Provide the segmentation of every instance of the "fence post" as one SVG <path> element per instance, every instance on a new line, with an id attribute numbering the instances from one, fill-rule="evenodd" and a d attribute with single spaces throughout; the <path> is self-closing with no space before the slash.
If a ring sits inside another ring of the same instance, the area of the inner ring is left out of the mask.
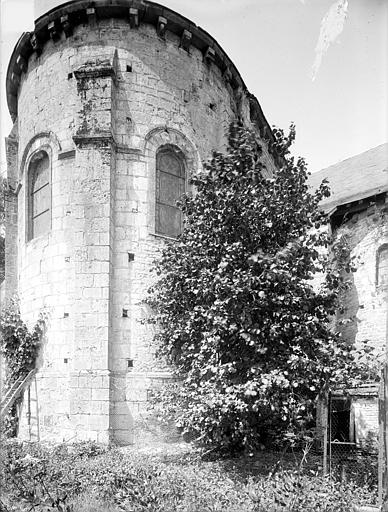
<path id="1" fill-rule="evenodd" d="M 380 448 L 382 453 L 381 464 L 379 467 L 379 473 L 381 473 L 381 489 L 381 493 L 379 493 L 379 501 L 382 512 L 388 512 L 388 424 L 387 426 L 388 404 L 387 402 L 388 398 L 388 288 L 387 286 L 385 295 L 386 317 L 386 357 L 384 366 L 382 383 L 383 387 L 383 400 L 379 401 L 382 405 L 382 413 L 380 417 L 381 420 L 380 425 L 380 434 L 379 445 L 384 445 Z"/>
<path id="2" fill-rule="evenodd" d="M 379 456 L 378 473 L 379 495 L 379 502 L 382 512 L 388 512 L 388 477 L 387 458 L 388 436 L 387 421 L 388 409 L 387 405 L 388 393 L 388 364 L 386 363 L 382 372 L 379 391 Z"/>
<path id="3" fill-rule="evenodd" d="M 328 395 L 328 436 L 329 458 L 329 473 L 331 479 L 332 473 L 332 397 L 331 390 L 329 390 Z"/>
<path id="4" fill-rule="evenodd" d="M 323 438 L 323 472 L 324 476 L 328 474 L 327 458 L 328 452 L 328 394 L 327 392 L 323 395 L 322 404 L 322 415 L 321 422 L 322 420 Z"/>

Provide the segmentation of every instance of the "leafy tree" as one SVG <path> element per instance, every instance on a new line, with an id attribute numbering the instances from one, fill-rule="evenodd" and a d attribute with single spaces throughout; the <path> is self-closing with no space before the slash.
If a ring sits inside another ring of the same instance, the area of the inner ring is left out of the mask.
<path id="1" fill-rule="evenodd" d="M 309 193 L 305 160 L 290 157 L 289 148 L 295 137 L 294 125 L 287 136 L 280 130 L 274 130 L 276 149 L 282 163 L 278 171 L 269 178 L 262 162 L 260 144 L 252 133 L 238 125 L 231 125 L 227 154 L 215 153 L 202 172 L 192 178 L 195 194 L 185 196 L 180 203 L 186 219 L 184 231 L 178 240 L 167 245 L 156 265 L 158 281 L 151 291 L 149 303 L 156 312 L 154 320 L 160 325 L 156 336 L 160 354 L 166 356 L 179 378 L 177 383 L 161 391 L 157 396 L 165 411 L 175 414 L 184 431 L 192 433 L 206 445 L 228 449 L 249 447 L 302 433 L 312 424 L 316 398 L 323 388 L 353 375 L 356 368 L 354 351 L 330 327 L 330 319 L 336 310 L 338 296 L 345 285 L 340 272 L 323 254 L 330 241 L 325 229 L 326 217 L 318 210 L 318 202 L 330 193 L 325 182 L 313 193 Z M 318 292 L 312 285 L 312 278 L 319 272 L 326 272 L 326 279 Z M 337 244 L 342 256 L 347 249 Z"/>
<path id="2" fill-rule="evenodd" d="M 5 276 L 5 238 L 4 234 L 5 228 L 5 199 L 6 179 L 0 177 L 0 283 L 2 282 Z"/>
<path id="3" fill-rule="evenodd" d="M 5 240 L 4 236 L 0 233 L 0 283 L 4 280 L 5 276 Z"/>

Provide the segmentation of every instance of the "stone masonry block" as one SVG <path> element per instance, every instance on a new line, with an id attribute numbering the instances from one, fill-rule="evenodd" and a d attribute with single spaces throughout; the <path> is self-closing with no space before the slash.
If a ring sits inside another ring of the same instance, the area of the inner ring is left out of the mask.
<path id="1" fill-rule="evenodd" d="M 95 388 L 97 389 L 92 389 L 91 393 L 91 397 L 92 401 L 109 401 L 110 395 L 109 388 Z"/>

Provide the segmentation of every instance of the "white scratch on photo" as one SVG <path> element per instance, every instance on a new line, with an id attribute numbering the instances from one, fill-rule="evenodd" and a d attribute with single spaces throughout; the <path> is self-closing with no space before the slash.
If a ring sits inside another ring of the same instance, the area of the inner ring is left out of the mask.
<path id="1" fill-rule="evenodd" d="M 321 65 L 323 57 L 326 53 L 331 45 L 343 31 L 348 9 L 348 0 L 337 0 L 330 8 L 322 20 L 319 38 L 315 50 L 315 60 L 312 69 L 312 82 L 316 79 L 317 74 Z"/>

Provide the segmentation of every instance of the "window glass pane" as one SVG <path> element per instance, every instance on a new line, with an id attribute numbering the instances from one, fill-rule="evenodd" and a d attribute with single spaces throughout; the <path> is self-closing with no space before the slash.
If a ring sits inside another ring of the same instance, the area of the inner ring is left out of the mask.
<path id="1" fill-rule="evenodd" d="M 41 188 L 36 192 L 33 193 L 32 200 L 32 216 L 34 217 L 45 211 L 50 209 L 50 188 L 48 184 Z"/>
<path id="2" fill-rule="evenodd" d="M 30 238 L 34 238 L 39 236 L 49 231 L 51 223 L 51 218 L 50 211 L 46 211 L 46 212 L 33 219 L 32 220 L 32 237 Z"/>
<path id="3" fill-rule="evenodd" d="M 31 189 L 31 193 L 37 190 L 49 182 L 49 160 L 47 156 L 32 163 L 31 168 L 31 176 L 32 180 Z"/>
<path id="4" fill-rule="evenodd" d="M 383 286 L 388 286 L 388 247 L 384 247 L 383 249 L 379 251 L 378 258 L 377 281 L 378 285 Z"/>
<path id="5" fill-rule="evenodd" d="M 156 232 L 167 236 L 176 237 L 181 233 L 182 227 L 182 213 L 176 204 L 185 191 L 185 171 L 184 160 L 178 149 L 170 148 L 165 148 L 157 153 L 156 162 L 156 211 L 155 228 Z"/>
<path id="6" fill-rule="evenodd" d="M 28 237 L 30 239 L 37 237 L 47 232 L 51 227 L 51 195 L 50 172 L 50 161 L 46 152 L 40 151 L 30 164 L 28 172 L 29 191 L 28 212 L 28 224 L 29 228 Z"/>
<path id="7" fill-rule="evenodd" d="M 171 151 L 167 152 L 159 152 L 157 160 L 157 169 L 167 173 L 173 174 L 177 176 L 184 176 L 184 171 L 183 166 L 180 158 Z"/>
<path id="8" fill-rule="evenodd" d="M 159 180 L 158 195 L 157 200 L 162 203 L 170 205 L 176 207 L 176 201 L 180 198 L 183 193 L 184 189 L 184 180 L 176 176 L 162 172 L 158 173 Z"/>
<path id="9" fill-rule="evenodd" d="M 182 212 L 177 208 L 161 204 L 157 204 L 156 213 L 156 231 L 167 236 L 176 237 L 181 233 L 182 225 Z"/>

